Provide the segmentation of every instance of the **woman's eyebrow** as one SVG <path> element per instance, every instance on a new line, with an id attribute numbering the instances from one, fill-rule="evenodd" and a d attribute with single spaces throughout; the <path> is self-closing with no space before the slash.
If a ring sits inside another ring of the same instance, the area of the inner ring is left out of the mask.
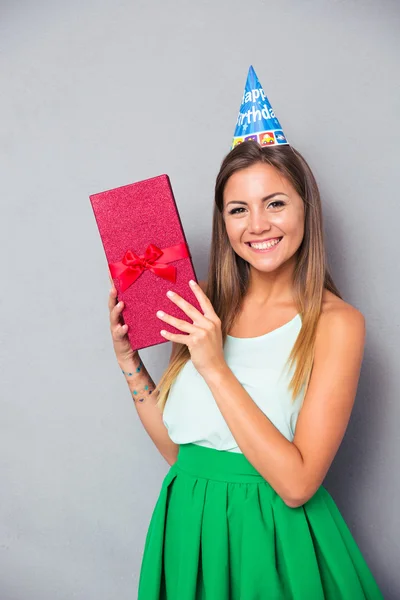
<path id="1" fill-rule="evenodd" d="M 288 197 L 288 195 L 282 192 L 275 192 L 261 199 L 263 200 L 260 201 L 264 202 L 278 195 L 283 195 L 287 197 Z M 243 201 L 235 200 L 227 202 L 227 206 L 232 203 L 235 203 L 247 205 L 247 202 Z"/>

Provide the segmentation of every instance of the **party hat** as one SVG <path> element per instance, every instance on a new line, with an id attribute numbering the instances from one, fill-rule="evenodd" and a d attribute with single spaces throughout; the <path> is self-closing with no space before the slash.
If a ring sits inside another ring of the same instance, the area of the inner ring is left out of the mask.
<path id="1" fill-rule="evenodd" d="M 286 137 L 278 120 L 252 66 L 250 66 L 234 135 L 231 148 L 244 141 L 251 140 L 258 142 L 262 146 L 288 144 Z"/>

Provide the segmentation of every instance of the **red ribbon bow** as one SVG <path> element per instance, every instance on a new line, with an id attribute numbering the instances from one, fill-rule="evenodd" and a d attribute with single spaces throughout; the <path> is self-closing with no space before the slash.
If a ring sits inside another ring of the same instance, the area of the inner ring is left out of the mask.
<path id="1" fill-rule="evenodd" d="M 120 282 L 120 288 L 122 292 L 132 285 L 145 269 L 149 270 L 155 274 L 173 283 L 176 281 L 176 267 L 167 263 L 185 258 L 189 256 L 189 251 L 185 242 L 163 249 L 161 249 L 152 243 L 148 245 L 143 255 L 139 255 L 131 250 L 127 250 L 121 262 L 109 263 L 109 267 L 112 278 L 118 278 Z"/>

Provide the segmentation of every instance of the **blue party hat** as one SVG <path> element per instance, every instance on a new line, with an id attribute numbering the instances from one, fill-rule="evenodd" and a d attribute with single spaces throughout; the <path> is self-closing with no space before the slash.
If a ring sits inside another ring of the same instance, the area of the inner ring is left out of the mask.
<path id="1" fill-rule="evenodd" d="M 278 120 L 252 66 L 250 66 L 238 117 L 231 148 L 244 141 L 251 140 L 258 142 L 262 146 L 268 146 L 288 144 L 286 137 Z"/>

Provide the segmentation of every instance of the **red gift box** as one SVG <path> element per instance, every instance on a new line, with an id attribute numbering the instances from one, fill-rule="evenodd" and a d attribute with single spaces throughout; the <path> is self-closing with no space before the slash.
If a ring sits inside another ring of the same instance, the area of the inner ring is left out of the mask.
<path id="1" fill-rule="evenodd" d="M 168 314 L 191 323 L 193 322 L 177 305 L 166 296 L 166 292 L 172 289 L 202 312 L 201 308 L 188 283 L 190 279 L 197 280 L 187 243 L 168 175 L 161 175 L 156 177 L 95 194 L 89 196 L 105 252 L 110 271 L 118 293 L 118 299 L 124 301 L 123 319 L 128 326 L 128 336 L 133 349 L 140 349 L 169 341 L 160 334 L 161 329 L 180 334 L 186 333 L 156 317 L 156 312 L 161 309 Z"/>

